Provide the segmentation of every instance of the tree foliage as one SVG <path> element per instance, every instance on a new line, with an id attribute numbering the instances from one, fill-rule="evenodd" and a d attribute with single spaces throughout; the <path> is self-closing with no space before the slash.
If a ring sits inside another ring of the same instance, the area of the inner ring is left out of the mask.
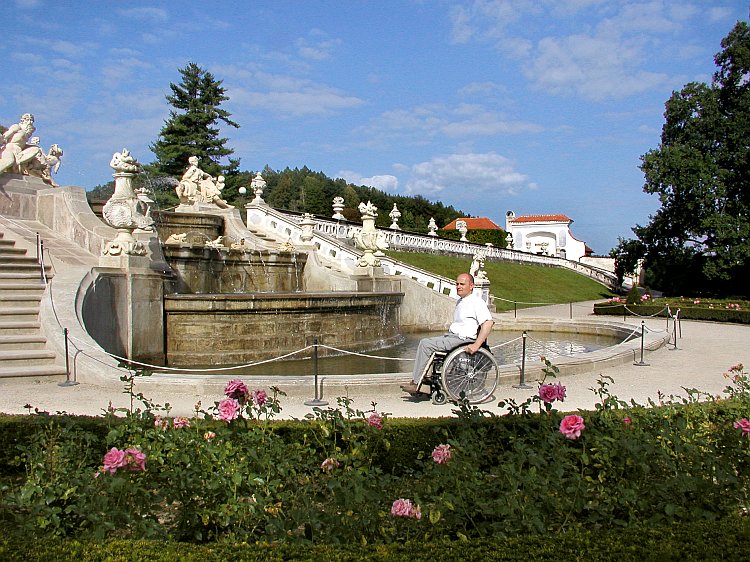
<path id="1" fill-rule="evenodd" d="M 379 209 L 375 224 L 380 227 L 388 227 L 392 222 L 389 215 L 395 203 L 402 214 L 398 224 L 404 230 L 427 233 L 429 219 L 434 218 L 438 225 L 444 225 L 459 217 L 470 216 L 440 202 L 431 202 L 420 196 L 409 197 L 389 194 L 370 187 L 353 185 L 340 178 L 332 179 L 321 172 L 316 172 L 305 167 L 276 171 L 268 167 L 261 172 L 267 184 L 263 197 L 266 202 L 273 207 L 296 212 L 306 212 L 321 216 L 331 217 L 333 198 L 339 196 L 344 198 L 345 207 L 343 214 L 349 220 L 361 223 L 361 215 L 357 209 L 360 202 L 370 201 Z"/>
<path id="2" fill-rule="evenodd" d="M 718 68 L 711 84 L 689 83 L 667 101 L 660 145 L 641 157 L 645 179 L 644 192 L 659 196 L 661 207 L 650 219 L 649 224 L 632 228 L 637 240 L 621 240 L 612 253 L 618 259 L 620 272 L 631 272 L 639 256 L 644 257 L 650 285 L 672 294 L 747 295 L 750 257 L 750 31 L 746 22 L 738 22 L 721 44 L 723 49 L 714 59 Z"/>
<path id="3" fill-rule="evenodd" d="M 240 160 L 231 158 L 233 150 L 226 147 L 228 139 L 220 136 L 219 122 L 238 129 L 239 125 L 230 119 L 231 114 L 220 107 L 222 103 L 228 100 L 221 80 L 217 80 L 212 74 L 191 61 L 186 67 L 178 70 L 182 78 L 180 84 L 169 83 L 172 94 L 165 97 L 173 108 L 160 133 L 158 140 L 150 146 L 157 159 L 150 167 L 152 172 L 159 174 L 180 177 L 188 166 L 188 157 L 197 155 L 202 169 L 213 176 L 225 175 L 229 185 L 231 176 L 237 173 Z"/>

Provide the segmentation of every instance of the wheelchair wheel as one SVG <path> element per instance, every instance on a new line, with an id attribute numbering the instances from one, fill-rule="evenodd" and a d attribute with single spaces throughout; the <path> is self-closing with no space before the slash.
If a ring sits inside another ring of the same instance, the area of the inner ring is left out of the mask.
<path id="1" fill-rule="evenodd" d="M 490 351 L 482 347 L 473 355 L 464 351 L 464 346 L 449 353 L 443 364 L 441 379 L 443 390 L 454 400 L 459 400 L 462 394 L 471 403 L 479 403 L 491 396 L 497 385 L 499 373 L 496 361 Z"/>
<path id="2" fill-rule="evenodd" d="M 437 405 L 441 405 L 446 403 L 447 397 L 445 393 L 441 390 L 434 390 L 431 395 L 431 400 L 433 404 Z"/>

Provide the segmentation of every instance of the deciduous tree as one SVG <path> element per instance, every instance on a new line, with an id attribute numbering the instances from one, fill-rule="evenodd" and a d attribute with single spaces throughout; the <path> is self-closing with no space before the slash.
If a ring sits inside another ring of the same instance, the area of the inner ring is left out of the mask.
<path id="1" fill-rule="evenodd" d="M 747 295 L 750 254 L 750 31 L 746 22 L 738 22 L 722 43 L 723 50 L 714 58 L 718 68 L 711 84 L 689 83 L 667 101 L 660 146 L 643 155 L 641 168 L 645 175 L 644 192 L 659 196 L 661 207 L 650 219 L 649 224 L 632 228 L 638 240 L 622 240 L 612 252 L 620 261 L 620 269 L 631 270 L 636 260 L 635 252 L 643 252 L 650 285 L 672 294 L 709 293 L 720 295 Z"/>

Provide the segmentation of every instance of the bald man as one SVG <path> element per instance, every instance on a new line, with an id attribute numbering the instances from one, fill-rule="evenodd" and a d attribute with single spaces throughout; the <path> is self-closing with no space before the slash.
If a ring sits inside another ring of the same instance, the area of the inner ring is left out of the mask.
<path id="1" fill-rule="evenodd" d="M 474 278 L 468 273 L 461 273 L 456 280 L 456 289 L 459 297 L 454 310 L 454 318 L 446 335 L 424 338 L 420 341 L 416 355 L 412 378 L 412 382 L 401 386 L 404 391 L 413 394 L 417 393 L 432 354 L 437 351 L 448 351 L 465 344 L 464 352 L 471 354 L 476 353 L 486 340 L 494 325 L 491 314 L 485 302 L 477 295 L 473 294 Z"/>

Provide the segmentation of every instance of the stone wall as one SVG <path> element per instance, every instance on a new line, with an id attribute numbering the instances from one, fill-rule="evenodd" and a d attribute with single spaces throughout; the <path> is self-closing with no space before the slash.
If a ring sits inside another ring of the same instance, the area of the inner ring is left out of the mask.
<path id="1" fill-rule="evenodd" d="M 318 343 L 352 351 L 367 351 L 394 344 L 399 336 L 399 308 L 403 295 L 399 293 L 290 293 L 286 294 L 218 295 L 167 295 L 164 300 L 167 346 L 167 365 L 177 367 L 191 367 L 215 365 L 239 365 L 261 360 L 267 360 L 305 348 L 317 337 Z M 321 347 L 320 355 L 330 353 Z"/>

